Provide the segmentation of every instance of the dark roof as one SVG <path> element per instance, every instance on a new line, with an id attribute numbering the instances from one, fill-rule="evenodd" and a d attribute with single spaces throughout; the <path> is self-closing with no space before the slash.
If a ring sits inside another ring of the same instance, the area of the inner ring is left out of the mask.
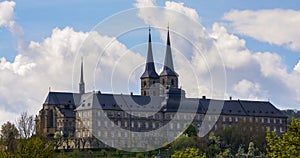
<path id="1" fill-rule="evenodd" d="M 44 103 L 44 104 L 55 105 L 78 105 L 75 103 L 78 103 L 80 99 L 80 94 L 75 93 L 61 92 L 49 92 L 47 97 Z"/>
<path id="2" fill-rule="evenodd" d="M 59 109 L 62 114 L 66 117 L 73 118 L 76 116 L 74 109 L 68 108 L 69 109 L 65 108 L 60 108 L 62 109 Z"/>
<path id="3" fill-rule="evenodd" d="M 167 38 L 167 42 L 166 51 L 164 63 L 163 70 L 160 74 L 160 76 L 178 76 L 178 75 L 174 70 L 172 55 L 171 48 L 170 40 L 169 29 L 168 31 Z"/>
<path id="4" fill-rule="evenodd" d="M 250 116 L 273 117 L 287 117 L 273 105 L 269 102 L 263 101 L 253 101 L 231 100 L 200 99 L 196 98 L 173 97 L 147 96 L 134 95 L 114 94 L 107 94 L 95 93 L 91 92 L 83 95 L 81 99 L 80 105 L 76 110 L 91 109 L 115 110 L 144 111 L 156 111 L 158 110 L 166 112 L 176 112 L 179 110 L 182 112 L 192 112 L 196 111 L 203 114 L 220 114 L 227 115 Z"/>
<path id="5" fill-rule="evenodd" d="M 155 66 L 153 58 L 152 47 L 151 43 L 151 39 L 150 28 L 149 30 L 149 34 L 148 49 L 147 58 L 145 70 L 141 77 L 139 78 L 154 78 L 158 79 L 159 77 L 157 73 L 156 74 Z"/>

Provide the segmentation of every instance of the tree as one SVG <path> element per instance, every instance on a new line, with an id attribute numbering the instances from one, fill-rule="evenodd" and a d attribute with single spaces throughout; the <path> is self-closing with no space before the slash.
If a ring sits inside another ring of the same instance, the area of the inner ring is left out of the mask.
<path id="1" fill-rule="evenodd" d="M 22 138 L 29 139 L 27 138 L 31 137 L 35 130 L 35 126 L 34 122 L 33 115 L 28 115 L 27 112 L 23 112 L 25 113 L 22 113 L 20 117 L 18 118 L 17 123 L 18 124 L 16 124 L 19 131 L 19 133 L 21 137 Z"/>
<path id="2" fill-rule="evenodd" d="M 188 137 L 194 137 L 192 136 L 196 137 L 198 133 L 198 131 L 196 127 L 192 124 L 188 124 L 186 127 L 185 131 L 182 133 L 188 135 Z"/>
<path id="3" fill-rule="evenodd" d="M 171 143 L 171 148 L 175 150 L 178 150 L 183 149 L 189 147 L 196 147 L 197 145 L 197 143 L 195 139 L 191 137 L 189 137 L 186 135 L 182 135 L 178 137 L 175 141 Z"/>
<path id="4" fill-rule="evenodd" d="M 12 153 L 14 153 L 17 147 L 16 139 L 18 138 L 19 134 L 18 130 L 17 129 L 14 124 L 13 124 L 8 121 L 9 122 L 4 123 L 1 128 L 1 136 L 3 141 L 3 145 L 6 146 L 8 151 Z"/>
<path id="5" fill-rule="evenodd" d="M 18 146 L 17 155 L 17 157 L 24 158 L 44 158 L 51 157 L 54 152 L 53 153 L 54 145 L 51 143 L 49 143 L 44 141 L 38 137 L 31 137 L 33 138 L 19 140 L 21 141 L 20 142 Z"/>
<path id="6" fill-rule="evenodd" d="M 267 141 L 267 156 L 272 158 L 279 157 L 300 157 L 300 119 L 297 119 L 293 118 L 291 123 L 288 127 L 287 132 L 280 137 L 274 130 L 271 134 L 268 128 L 266 137 Z"/>
<path id="7" fill-rule="evenodd" d="M 238 158 L 246 158 L 246 155 L 243 147 L 241 145 L 238 149 L 238 151 L 235 156 Z"/>
<path id="8" fill-rule="evenodd" d="M 62 146 L 63 142 L 63 138 L 62 133 L 57 131 L 57 133 L 56 131 L 54 135 L 55 145 L 56 150 L 57 149 Z"/>
<path id="9" fill-rule="evenodd" d="M 187 148 L 183 150 L 179 150 L 175 151 L 175 153 L 170 157 L 173 158 L 206 158 L 206 155 L 204 154 L 200 154 L 199 149 L 195 148 Z"/>
<path id="10" fill-rule="evenodd" d="M 249 158 L 254 158 L 255 156 L 255 150 L 254 143 L 252 142 L 250 142 L 248 147 L 248 151 L 247 156 Z"/>

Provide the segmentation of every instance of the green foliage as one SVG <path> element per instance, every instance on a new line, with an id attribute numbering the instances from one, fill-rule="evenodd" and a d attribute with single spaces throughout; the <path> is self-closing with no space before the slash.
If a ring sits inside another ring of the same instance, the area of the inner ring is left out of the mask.
<path id="1" fill-rule="evenodd" d="M 268 143 L 267 146 L 267 156 L 272 158 L 279 157 L 300 157 L 300 119 L 297 119 L 293 118 L 291 123 L 288 127 L 288 129 L 286 133 L 281 136 L 283 137 L 278 136 L 274 130 L 271 135 L 269 129 L 267 132 L 266 138 Z"/>
<path id="2" fill-rule="evenodd" d="M 10 123 L 9 121 L 5 123 L 4 123 L 1 128 L 1 138 L 3 141 L 3 145 L 6 146 L 7 146 L 8 151 L 12 153 L 15 153 L 17 146 L 16 138 L 17 139 L 19 135 L 19 133 L 17 129 L 13 123 Z"/>
<path id="3" fill-rule="evenodd" d="M 171 143 L 171 148 L 175 150 L 178 150 L 183 149 L 189 147 L 196 147 L 197 145 L 196 139 L 193 137 L 187 137 L 186 135 L 182 135 L 178 137 L 175 141 Z"/>
<path id="4" fill-rule="evenodd" d="M 186 127 L 185 131 L 182 133 L 188 136 L 189 137 L 196 137 L 198 133 L 198 131 L 196 127 L 192 124 L 188 124 Z"/>
<path id="5" fill-rule="evenodd" d="M 170 157 L 173 158 L 206 158 L 206 155 L 204 154 L 200 154 L 199 149 L 195 148 L 187 148 L 183 150 L 178 150 L 174 152 L 174 154 Z"/>
<path id="6" fill-rule="evenodd" d="M 48 143 L 37 137 L 33 137 L 29 139 L 21 139 L 19 143 L 17 152 L 16 157 L 24 158 L 28 157 L 29 158 L 45 158 L 50 157 L 52 156 L 54 151 L 53 152 L 54 146 L 50 143 Z"/>

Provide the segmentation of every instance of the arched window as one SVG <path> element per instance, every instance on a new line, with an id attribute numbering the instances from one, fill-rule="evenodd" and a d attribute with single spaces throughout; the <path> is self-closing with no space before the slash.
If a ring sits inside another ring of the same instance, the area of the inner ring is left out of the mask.
<path id="1" fill-rule="evenodd" d="M 166 80 L 162 79 L 162 84 L 165 85 L 165 81 Z"/>
<path id="2" fill-rule="evenodd" d="M 143 82 L 144 87 L 146 87 L 147 83 L 146 85 L 146 81 Z"/>
<path id="3" fill-rule="evenodd" d="M 171 79 L 171 85 L 174 85 L 174 79 Z"/>

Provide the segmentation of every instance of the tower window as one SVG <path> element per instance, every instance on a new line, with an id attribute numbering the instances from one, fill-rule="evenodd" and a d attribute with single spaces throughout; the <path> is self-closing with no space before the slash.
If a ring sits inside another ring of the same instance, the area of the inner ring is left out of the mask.
<path id="1" fill-rule="evenodd" d="M 144 96 L 146 96 L 146 91 L 143 92 Z"/>
<path id="2" fill-rule="evenodd" d="M 165 81 L 166 80 L 162 79 L 162 84 L 165 85 Z"/>
<path id="3" fill-rule="evenodd" d="M 171 80 L 171 85 L 174 85 L 174 79 Z"/>
<path id="4" fill-rule="evenodd" d="M 144 87 L 147 85 L 145 80 L 143 83 Z"/>

